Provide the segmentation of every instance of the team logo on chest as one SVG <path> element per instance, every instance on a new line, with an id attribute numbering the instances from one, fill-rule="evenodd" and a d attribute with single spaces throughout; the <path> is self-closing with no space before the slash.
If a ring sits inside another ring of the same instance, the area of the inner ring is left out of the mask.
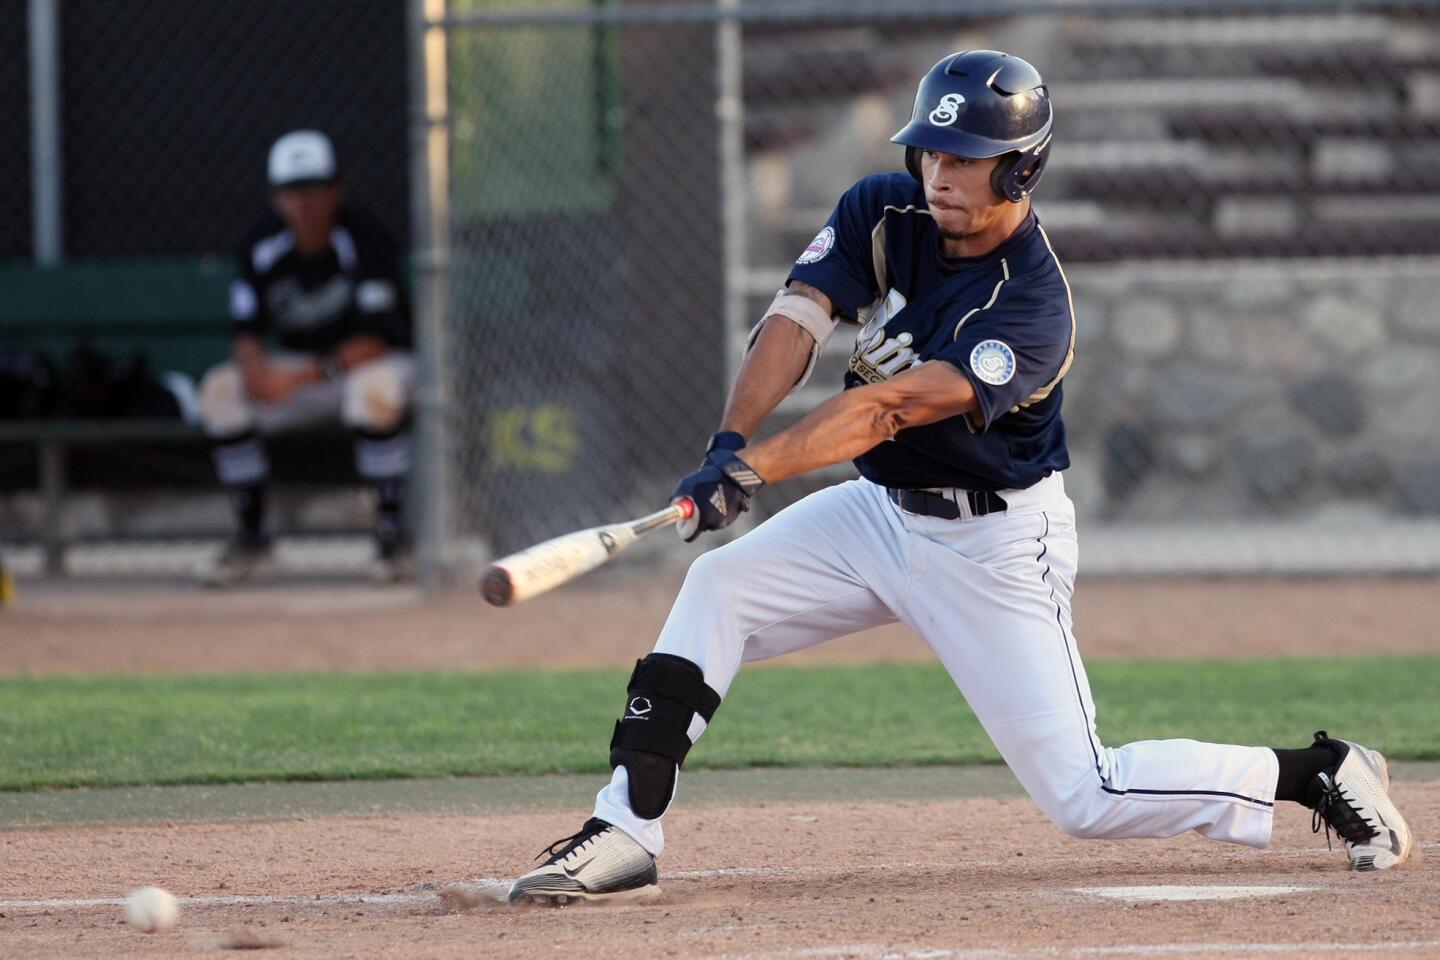
<path id="1" fill-rule="evenodd" d="M 988 384 L 998 386 L 1008 383 L 1014 376 L 1016 365 L 1014 353 L 1008 345 L 999 340 L 990 339 L 979 342 L 973 349 L 969 358 L 969 364 L 973 372 L 979 379 Z"/>
<path id="2" fill-rule="evenodd" d="M 880 382 L 920 362 L 918 354 L 912 347 L 914 339 L 912 333 L 906 332 L 887 337 L 885 327 L 907 304 L 905 297 L 893 288 L 877 306 L 874 313 L 865 324 L 857 338 L 855 350 L 849 362 L 849 369 L 867 383 Z"/>

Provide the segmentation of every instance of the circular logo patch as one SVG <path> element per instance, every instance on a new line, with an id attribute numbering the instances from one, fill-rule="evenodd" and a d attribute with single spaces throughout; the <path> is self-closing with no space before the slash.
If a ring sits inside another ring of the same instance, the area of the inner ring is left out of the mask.
<path id="1" fill-rule="evenodd" d="M 807 264 L 816 262 L 824 258 L 833 248 L 835 237 L 835 233 L 832 227 L 826 226 L 817 234 L 797 260 L 796 264 Z"/>
<path id="2" fill-rule="evenodd" d="M 1016 363 L 1013 352 L 1009 346 L 1002 341 L 990 339 L 981 342 L 974 347 L 969 358 L 969 364 L 974 374 L 987 384 L 998 386 L 1008 383 L 1015 373 Z"/>

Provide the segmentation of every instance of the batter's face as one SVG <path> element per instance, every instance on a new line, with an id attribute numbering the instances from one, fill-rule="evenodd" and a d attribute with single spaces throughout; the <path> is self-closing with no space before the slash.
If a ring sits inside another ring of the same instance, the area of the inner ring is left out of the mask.
<path id="1" fill-rule="evenodd" d="M 1028 199 L 1017 205 L 998 196 L 991 183 L 991 174 L 1000 158 L 971 159 L 924 149 L 921 154 L 920 164 L 926 199 L 940 232 L 943 252 L 948 256 L 962 257 L 977 256 L 987 253 L 1010 235 L 1023 219 L 1029 208 Z"/>
<path id="2" fill-rule="evenodd" d="M 297 249 L 303 256 L 313 256 L 324 252 L 329 246 L 329 236 L 336 222 L 343 197 L 343 187 L 334 182 L 296 184 L 271 189 L 272 202 L 276 211 L 295 237 Z"/>

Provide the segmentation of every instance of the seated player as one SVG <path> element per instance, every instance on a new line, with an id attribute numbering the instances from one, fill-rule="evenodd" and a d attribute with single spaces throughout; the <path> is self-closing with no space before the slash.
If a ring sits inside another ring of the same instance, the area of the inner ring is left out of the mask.
<path id="1" fill-rule="evenodd" d="M 381 223 L 347 202 L 330 139 L 320 132 L 299 129 L 276 140 L 267 159 L 271 209 L 251 230 L 239 255 L 239 274 L 232 287 L 230 310 L 235 323 L 231 360 L 209 371 L 200 385 L 201 421 L 214 442 L 213 455 L 220 481 L 231 495 L 239 530 L 201 575 L 209 585 L 225 586 L 268 573 L 272 566 L 271 536 L 264 520 L 269 469 L 265 436 L 337 421 L 353 431 L 356 472 L 374 489 L 377 506 L 373 576 L 382 582 L 407 577 L 412 566 L 402 507 L 410 464 L 409 412 L 415 371 L 409 315 L 401 284 L 397 244 Z"/>

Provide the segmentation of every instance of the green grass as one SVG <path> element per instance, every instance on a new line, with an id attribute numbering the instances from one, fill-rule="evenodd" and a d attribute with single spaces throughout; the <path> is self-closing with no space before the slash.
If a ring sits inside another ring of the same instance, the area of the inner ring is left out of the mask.
<path id="1" fill-rule="evenodd" d="M 602 771 L 606 768 L 611 727 L 623 703 L 623 671 L 340 675 L 0 678 L 0 789 L 17 790 L 71 786 L 440 776 L 444 775 Z M 1399 758 L 1440 759 L 1440 656 L 1356 659 L 1175 662 L 1097 662 L 1090 669 L 1102 739 L 1113 745 L 1136 739 L 1187 737 L 1226 742 L 1301 746 L 1316 728 L 1377 745 Z M 746 669 L 686 766 L 817 765 L 909 765 L 993 762 L 999 759 L 947 676 L 937 665 Z"/>

